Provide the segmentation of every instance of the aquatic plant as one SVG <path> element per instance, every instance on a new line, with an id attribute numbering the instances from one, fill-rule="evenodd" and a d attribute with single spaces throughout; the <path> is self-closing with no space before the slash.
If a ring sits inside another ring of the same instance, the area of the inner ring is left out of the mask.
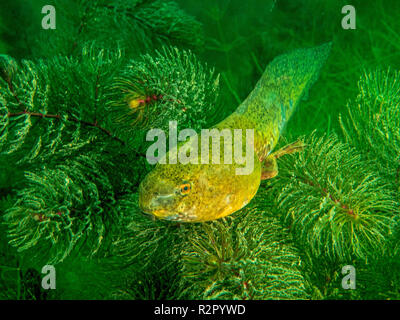
<path id="1" fill-rule="evenodd" d="M 192 52 L 179 49 L 175 47 L 170 48 L 165 47 L 160 51 L 156 51 L 153 55 L 147 54 L 129 62 L 115 79 L 109 89 L 108 112 L 114 115 L 114 122 L 118 122 L 124 130 L 134 135 L 138 128 L 145 131 L 152 128 L 168 129 L 168 121 L 175 120 L 181 128 L 193 128 L 198 130 L 208 126 L 215 111 L 214 106 L 218 103 L 219 76 L 214 76 L 214 71 L 202 64 Z"/>
<path id="2" fill-rule="evenodd" d="M 372 72 L 365 72 L 358 83 L 359 89 L 359 93 L 356 98 L 348 103 L 346 112 L 340 116 L 340 122 L 343 134 L 347 142 L 359 150 L 364 158 L 373 161 L 377 171 L 389 181 L 396 190 L 399 191 L 400 147 L 400 95 L 400 76 L 399 71 L 386 70 L 376 70 Z"/>
<path id="3" fill-rule="evenodd" d="M 185 289 L 182 296 L 191 299 L 289 299 L 305 299 L 309 297 L 301 271 L 301 261 L 287 231 L 279 223 L 265 195 L 260 191 L 253 203 L 237 216 L 201 226 L 197 228 L 188 240 L 188 244 L 183 248 L 182 257 L 182 273 L 184 277 Z"/>
<path id="4" fill-rule="evenodd" d="M 344 262 L 354 257 L 365 258 L 371 252 L 377 253 L 383 249 L 393 224 L 393 218 L 398 212 L 398 204 L 395 200 L 395 195 L 386 181 L 372 171 L 368 170 L 368 163 L 362 161 L 361 156 L 346 144 L 341 142 L 334 136 L 308 139 L 309 147 L 297 155 L 283 160 L 280 169 L 280 179 L 276 180 L 274 187 L 281 190 L 278 200 L 278 205 L 284 212 L 284 221 L 289 225 L 297 240 L 301 242 L 302 246 L 317 256 L 324 255 L 326 259 L 337 259 Z"/>
<path id="5" fill-rule="evenodd" d="M 398 39 L 399 18 L 388 14 L 383 1 L 377 1 L 358 18 L 357 31 L 340 30 L 340 1 L 251 1 L 250 10 L 240 1 L 210 1 L 200 9 L 197 1 L 125 0 L 103 1 L 56 1 L 58 25 L 55 31 L 38 30 L 25 16 L 34 11 L 33 21 L 39 25 L 41 2 L 35 0 L 28 6 L 25 1 L 4 1 L 0 4 L 3 51 L 0 57 L 0 244 L 0 299 L 73 299 L 77 298 L 170 299 L 398 299 L 400 295 L 399 260 L 400 245 L 399 192 L 400 119 Z M 166 126 L 169 120 L 178 120 L 181 125 L 199 129 L 213 124 L 227 115 L 244 99 L 272 58 L 291 49 L 315 46 L 328 41 L 333 41 L 332 54 L 318 81 L 289 122 L 280 145 L 295 141 L 301 134 L 308 145 L 303 152 L 279 159 L 279 174 L 275 179 L 263 181 L 257 196 L 247 207 L 227 218 L 200 224 L 182 224 L 151 220 L 138 210 L 137 191 L 139 183 L 150 168 L 143 155 L 146 145 L 144 134 L 148 128 Z M 41 266 L 50 262 L 57 267 L 58 291 L 44 293 L 39 286 Z M 357 290 L 345 290 L 341 285 L 343 265 L 354 265 L 357 272 Z M 17 13 L 18 25 L 6 14 L 11 7 Z M 386 1 L 396 13 L 399 1 Z"/>

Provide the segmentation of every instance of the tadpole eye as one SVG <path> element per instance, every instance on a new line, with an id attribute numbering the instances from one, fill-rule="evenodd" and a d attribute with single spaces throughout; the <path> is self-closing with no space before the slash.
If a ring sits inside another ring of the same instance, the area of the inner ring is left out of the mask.
<path id="1" fill-rule="evenodd" d="M 183 195 L 188 195 L 186 194 L 190 193 L 191 189 L 191 187 L 190 183 L 183 183 L 180 187 L 180 193 Z"/>

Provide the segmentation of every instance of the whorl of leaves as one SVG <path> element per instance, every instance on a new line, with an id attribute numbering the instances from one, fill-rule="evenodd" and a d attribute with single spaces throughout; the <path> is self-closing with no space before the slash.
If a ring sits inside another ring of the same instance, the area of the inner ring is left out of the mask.
<path id="1" fill-rule="evenodd" d="M 380 173 L 392 183 L 399 192 L 400 188 L 399 183 L 400 175 L 400 96 L 400 71 L 385 70 L 387 71 L 378 70 L 373 72 L 365 73 L 361 78 L 358 84 L 359 88 L 359 93 L 354 101 L 350 101 L 347 105 L 347 113 L 340 116 L 340 122 L 346 141 L 359 150 L 360 150 L 364 158 L 374 160 L 376 166 Z"/>
<path id="2" fill-rule="evenodd" d="M 141 212 L 138 206 L 138 193 L 129 194 L 119 199 L 116 205 L 117 210 L 123 216 L 121 225 L 123 228 L 119 234 L 115 235 L 113 242 L 112 254 L 117 256 L 124 257 L 126 264 L 140 264 L 140 268 L 144 268 L 148 267 L 153 256 L 161 253 L 170 248 L 173 244 L 169 243 L 172 239 L 174 231 L 179 231 L 175 224 L 167 223 L 169 222 L 159 220 L 155 221 L 149 216 Z"/>
<path id="3" fill-rule="evenodd" d="M 308 297 L 300 270 L 300 260 L 297 251 L 291 243 L 289 235 L 272 215 L 267 198 L 260 192 L 249 207 L 237 213 L 233 219 L 230 217 L 212 222 L 199 225 L 195 228 L 182 252 L 182 274 L 184 281 L 182 297 L 190 299 L 300 299 Z"/>
<path id="4" fill-rule="evenodd" d="M 308 140 L 308 146 L 303 152 L 283 159 L 279 161 L 280 177 L 274 181 L 276 188 L 281 191 L 278 200 L 286 222 L 290 227 L 301 246 L 317 256 L 324 256 L 328 259 L 342 261 L 349 261 L 351 257 L 365 258 L 371 253 L 382 253 L 394 222 L 394 218 L 398 213 L 398 204 L 394 199 L 394 195 L 392 190 L 385 181 L 371 170 L 372 165 L 362 160 L 360 155 L 352 148 L 346 144 L 341 142 L 334 136 L 317 138 L 312 135 Z"/>
<path id="5" fill-rule="evenodd" d="M 14 299 L 33 300 L 38 300 L 46 297 L 46 292 L 40 285 L 40 281 L 37 281 L 40 276 L 39 273 L 32 269 L 28 269 L 21 266 L 21 259 L 16 255 L 15 248 L 8 245 L 6 233 L 6 227 L 4 224 L 0 224 L 0 300 Z M 13 205 L 15 198 L 9 195 L 8 196 L 0 199 L 0 213 L 3 214 L 6 209 Z"/>
<path id="6" fill-rule="evenodd" d="M 107 52 L 103 51 L 97 52 L 90 45 L 83 50 L 81 58 L 71 59 L 58 57 L 50 60 L 40 60 L 36 63 L 26 60 L 18 64 L 11 58 L 7 56 L 2 56 L 0 62 L 0 69 L 2 73 L 0 80 L 0 155 L 12 156 L 14 163 L 18 165 L 27 163 L 48 161 L 50 157 L 61 150 L 65 153 L 72 153 L 91 143 L 99 137 L 103 138 L 108 135 L 94 127 L 110 125 L 107 116 L 102 109 L 104 102 L 103 88 L 116 70 L 121 55 L 121 51 Z"/>
<path id="7" fill-rule="evenodd" d="M 151 217 L 142 213 L 138 207 L 138 193 L 131 193 L 118 200 L 116 204 L 116 209 L 123 217 L 120 224 L 121 228 L 114 236 L 110 254 L 116 260 L 108 262 L 111 267 L 115 263 L 114 269 L 123 270 L 126 275 L 126 285 L 124 290 L 115 290 L 112 294 L 113 298 L 124 299 L 173 299 L 178 298 L 181 287 L 180 262 L 181 250 L 186 244 L 186 240 L 191 229 L 190 225 L 181 225 L 167 221 L 159 220 L 154 221 Z"/>
<path id="8" fill-rule="evenodd" d="M 174 47 L 169 48 L 165 47 L 161 51 L 157 51 L 153 56 L 147 54 L 136 60 L 131 61 L 121 74 L 115 80 L 109 91 L 110 95 L 108 106 L 109 112 L 114 114 L 115 121 L 120 124 L 123 129 L 131 132 L 139 128 L 146 130 L 153 128 L 167 129 L 170 121 L 174 120 L 178 122 L 178 127 L 198 129 L 202 128 L 209 123 L 217 102 L 219 77 L 215 77 L 214 72 L 200 62 L 191 51 L 179 50 Z"/>
<path id="9" fill-rule="evenodd" d="M 108 229 L 112 228 L 112 224 L 117 218 L 117 213 L 112 210 L 114 199 L 114 194 L 106 174 L 101 170 L 96 162 L 89 157 L 83 155 L 72 160 L 65 160 L 64 164 L 60 164 L 53 168 L 44 167 L 39 171 L 25 173 L 24 187 L 18 190 L 15 202 L 4 214 L 4 219 L 8 229 L 9 243 L 23 253 L 28 252 L 30 257 L 35 264 L 46 263 L 56 263 L 61 261 L 69 255 L 73 249 L 85 249 L 88 255 L 93 255 L 99 250 Z"/>
<path id="10" fill-rule="evenodd" d="M 178 224 L 165 221 L 153 221 L 138 211 L 136 193 L 118 201 L 118 210 L 125 213 L 126 222 L 121 224 L 127 226 L 114 240 L 112 253 L 129 268 L 130 284 L 125 292 L 117 291 L 112 294 L 119 298 L 156 299 L 284 299 L 308 298 L 300 271 L 300 262 L 296 250 L 290 242 L 288 235 L 275 219 L 263 212 L 268 205 L 260 195 L 256 205 L 239 213 L 236 219 L 230 218 L 202 224 Z"/>
<path id="11" fill-rule="evenodd" d="M 44 111 L 46 108 L 46 96 L 48 87 L 38 79 L 36 67 L 33 62 L 27 61 L 22 62 L 23 67 L 19 67 L 15 61 L 9 56 L 2 55 L 0 58 L 0 68 L 1 72 L 0 87 L 0 152 L 4 154 L 10 154 L 21 148 L 29 131 L 33 124 L 31 118 L 22 113 L 25 111 Z M 36 149 L 41 143 L 42 138 L 40 136 L 34 144 L 35 146 L 32 150 Z M 15 114 L 12 122 L 10 114 Z"/>
<path id="12" fill-rule="evenodd" d="M 52 4 L 60 14 L 57 15 L 57 28 L 51 32 L 42 29 L 32 46 L 32 51 L 36 57 L 52 57 L 60 54 L 64 56 L 77 55 L 87 43 L 96 38 L 96 49 L 114 49 L 119 46 L 131 56 L 142 54 L 162 45 L 180 45 L 191 48 L 201 48 L 204 42 L 204 38 L 201 24 L 193 17 L 184 12 L 174 1 L 156 0 L 96 0 L 92 1 L 80 0 L 65 1 L 61 0 L 55 0 Z"/>

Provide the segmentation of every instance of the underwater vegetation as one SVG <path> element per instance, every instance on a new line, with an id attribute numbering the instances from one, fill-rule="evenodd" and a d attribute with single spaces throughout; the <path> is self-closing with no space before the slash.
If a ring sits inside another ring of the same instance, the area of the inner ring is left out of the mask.
<path id="1" fill-rule="evenodd" d="M 227 0 L 211 1 L 133 0 L 53 1 L 57 14 L 57 29 L 42 30 L 42 1 L 1 1 L 0 27 L 0 299 L 400 299 L 400 97 L 400 3 L 396 1 L 352 2 L 357 11 L 357 29 L 345 31 L 341 26 L 343 1 L 292 0 L 250 1 Z M 274 151 L 300 138 L 306 144 L 305 150 L 278 159 L 278 176 L 261 182 L 255 198 L 244 208 L 222 219 L 200 223 L 183 223 L 149 219 L 139 208 L 139 184 L 153 168 L 146 160 L 146 132 L 152 128 L 167 128 L 169 120 L 176 120 L 181 128 L 203 129 L 215 125 L 230 115 L 252 90 L 268 64 L 277 56 L 297 49 L 314 47 L 332 42 L 331 52 L 317 80 L 291 117 Z M 41 286 L 42 266 L 52 264 L 57 272 L 57 290 L 46 290 Z M 356 272 L 356 289 L 345 289 L 342 282 L 344 266 L 353 266 Z"/>

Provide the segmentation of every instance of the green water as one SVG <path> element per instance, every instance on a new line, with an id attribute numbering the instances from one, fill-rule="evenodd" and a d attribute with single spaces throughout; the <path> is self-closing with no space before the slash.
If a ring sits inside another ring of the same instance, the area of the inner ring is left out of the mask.
<path id="1" fill-rule="evenodd" d="M 0 5 L 0 204 L 1 223 L 0 264 L 0 299 L 400 299 L 400 226 L 399 222 L 400 126 L 400 1 L 352 1 L 355 11 L 355 29 L 343 29 L 342 20 L 348 15 L 341 10 L 349 2 L 336 0 L 237 0 L 199 1 L 97 0 L 87 6 L 84 1 L 54 1 L 56 29 L 43 29 L 42 22 L 47 13 L 40 13 L 46 1 L 4 1 Z M 262 182 L 257 194 L 247 207 L 224 219 L 200 224 L 183 224 L 149 219 L 138 210 L 138 185 L 152 168 L 143 157 L 149 144 L 145 140 L 145 133 L 152 127 L 167 128 L 169 120 L 178 120 L 181 128 L 191 127 L 197 130 L 214 125 L 231 114 L 247 96 L 273 58 L 296 49 L 314 47 L 332 41 L 331 53 L 317 80 L 288 123 L 277 148 L 301 138 L 308 144 L 304 152 L 278 159 L 278 177 Z M 44 265 L 53 265 L 57 273 L 57 289 L 48 291 L 41 286 Z M 356 275 L 356 289 L 344 282 L 343 266 Z"/>

